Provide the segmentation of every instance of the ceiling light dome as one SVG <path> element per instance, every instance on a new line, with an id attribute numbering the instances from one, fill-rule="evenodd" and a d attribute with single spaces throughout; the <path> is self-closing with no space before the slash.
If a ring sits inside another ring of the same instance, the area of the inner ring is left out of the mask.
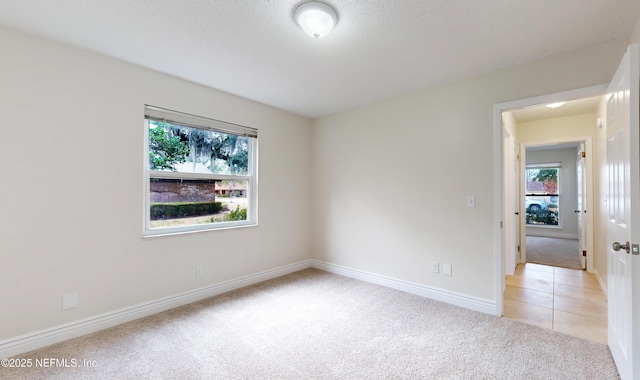
<path id="1" fill-rule="evenodd" d="M 551 103 L 546 105 L 546 107 L 553 109 L 554 109 L 558 108 L 562 106 L 567 102 L 562 101 L 561 102 Z"/>
<path id="2" fill-rule="evenodd" d="M 315 1 L 310 1 L 299 5 L 295 10 L 294 17 L 296 21 L 307 34 L 317 39 L 328 35 L 337 23 L 338 19 L 335 10 L 327 4 Z"/>

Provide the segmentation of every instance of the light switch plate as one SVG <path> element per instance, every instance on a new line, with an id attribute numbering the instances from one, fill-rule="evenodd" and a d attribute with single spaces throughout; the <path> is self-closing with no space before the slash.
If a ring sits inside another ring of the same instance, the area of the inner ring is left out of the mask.
<path id="1" fill-rule="evenodd" d="M 475 208 L 476 206 L 476 201 L 475 196 L 471 195 L 470 195 L 466 197 L 466 203 L 468 208 Z"/>

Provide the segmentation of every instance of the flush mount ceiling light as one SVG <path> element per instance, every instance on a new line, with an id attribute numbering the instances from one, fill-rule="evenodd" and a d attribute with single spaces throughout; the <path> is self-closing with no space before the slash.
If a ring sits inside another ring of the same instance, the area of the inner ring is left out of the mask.
<path id="1" fill-rule="evenodd" d="M 563 102 L 558 102 L 554 103 L 546 104 L 546 107 L 553 109 L 554 109 L 558 108 L 562 106 L 567 102 L 561 101 Z"/>
<path id="2" fill-rule="evenodd" d="M 307 34 L 317 39 L 325 36 L 329 34 L 336 24 L 338 20 L 335 10 L 327 4 L 315 1 L 311 1 L 300 4 L 295 10 L 294 17 L 296 21 Z"/>

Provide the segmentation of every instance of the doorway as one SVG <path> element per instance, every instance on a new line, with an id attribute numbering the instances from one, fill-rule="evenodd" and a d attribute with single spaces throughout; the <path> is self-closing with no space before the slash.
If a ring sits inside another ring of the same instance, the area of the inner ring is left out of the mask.
<path id="1" fill-rule="evenodd" d="M 522 154 L 525 165 L 519 175 L 523 184 L 520 196 L 521 207 L 520 211 L 524 220 L 524 232 L 521 243 L 523 254 L 520 263 L 532 263 L 578 270 L 585 269 L 583 262 L 590 245 L 586 228 L 582 228 L 585 220 L 587 199 L 592 196 L 589 186 L 582 186 L 589 182 L 586 157 L 593 156 L 592 152 L 586 152 L 586 146 L 591 147 L 591 142 L 584 140 L 547 142 L 540 144 L 536 142 L 527 142 Z M 563 126 L 567 121 L 567 115 L 558 119 L 545 120 L 542 124 L 558 125 Z M 589 106 L 597 107 L 598 100 L 594 97 Z M 535 123 L 530 127 L 539 129 L 540 123 Z M 529 127 L 530 123 L 523 123 L 523 127 Z M 576 122 L 580 123 L 582 118 L 576 118 Z"/>
<path id="2" fill-rule="evenodd" d="M 501 235 L 503 272 L 506 276 L 500 285 L 502 315 L 565 333 L 606 343 L 607 335 L 606 316 L 607 312 L 605 292 L 598 277 L 593 255 L 594 218 L 593 213 L 594 188 L 598 186 L 594 181 L 595 134 L 598 110 L 604 94 L 604 85 L 590 88 L 498 105 L 501 129 L 500 135 L 502 164 L 500 184 L 504 198 L 499 200 L 504 229 Z M 556 239 L 573 240 L 574 268 L 550 263 L 536 264 L 528 254 L 527 236 L 543 239 Z M 592 98 L 589 111 L 575 111 L 568 108 L 560 112 L 544 109 L 544 105 L 566 99 L 566 106 L 573 107 L 577 99 Z M 513 159 L 507 152 L 514 148 L 506 137 L 512 137 L 520 145 L 519 155 Z M 519 204 L 513 205 L 508 194 L 519 186 Z M 559 189 L 551 187 L 553 181 L 547 181 L 548 188 L 544 188 L 545 179 L 556 178 Z M 507 235 L 512 236 L 512 231 L 519 231 L 514 245 Z M 581 251 L 587 251 L 584 262 L 586 271 L 582 270 Z M 587 176 L 581 184 L 578 178 L 578 170 Z M 562 183 L 563 177 L 574 182 L 571 186 Z M 575 123 L 589 124 L 587 128 L 576 128 Z M 532 177 L 527 182 L 525 174 L 529 168 Z M 560 159 L 555 156 L 562 152 L 565 156 Z M 519 183 L 517 187 L 512 182 L 514 177 Z M 548 115 L 539 118 L 536 113 Z M 577 159 L 584 154 L 582 163 Z M 598 323 L 589 326 L 589 321 Z M 582 113 L 589 116 L 578 117 Z M 524 130 L 518 129 L 525 124 Z M 515 174 L 509 175 L 511 169 Z"/>

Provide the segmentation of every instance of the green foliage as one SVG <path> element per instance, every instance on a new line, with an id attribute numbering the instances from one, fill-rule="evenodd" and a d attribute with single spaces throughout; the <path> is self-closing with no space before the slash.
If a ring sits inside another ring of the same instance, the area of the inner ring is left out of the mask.
<path id="1" fill-rule="evenodd" d="M 247 209 L 245 208 L 240 209 L 240 206 L 237 206 L 236 209 L 227 214 L 216 215 L 209 219 L 209 223 L 216 223 L 232 221 L 241 221 L 247 219 Z"/>
<path id="2" fill-rule="evenodd" d="M 236 154 L 232 155 L 227 161 L 231 171 L 233 174 L 240 173 L 246 173 L 248 170 L 248 150 L 239 150 Z"/>
<path id="3" fill-rule="evenodd" d="M 249 143 L 248 138 L 219 132 L 194 128 L 178 126 L 171 126 L 179 134 L 181 140 L 187 142 L 190 148 L 189 161 L 196 163 L 201 163 L 210 169 L 213 173 L 236 174 L 245 174 L 248 170 L 248 155 Z"/>
<path id="4" fill-rule="evenodd" d="M 150 206 L 150 220 L 167 219 L 171 219 L 189 217 L 216 214 L 222 209 L 222 204 L 219 202 L 178 202 L 174 203 L 152 203 Z"/>
<path id="5" fill-rule="evenodd" d="M 185 162 L 200 163 L 215 173 L 228 174 L 244 174 L 248 173 L 249 153 L 249 138 L 208 130 L 171 124 L 152 120 L 150 124 L 153 128 L 149 127 L 149 143 L 150 169 L 155 170 L 174 170 L 174 164 Z"/>
<path id="6" fill-rule="evenodd" d="M 157 127 L 149 129 L 149 161 L 151 170 L 175 170 L 174 165 L 178 163 L 186 162 L 186 158 L 190 151 L 189 145 L 181 140 L 179 136 L 170 136 L 170 133 L 165 129 L 171 125 L 164 123 L 157 123 Z"/>
<path id="7" fill-rule="evenodd" d="M 544 191 L 548 194 L 558 194 L 558 175 L 559 169 L 555 168 L 551 168 L 547 169 L 526 169 L 526 182 L 538 182 L 543 184 Z"/>
<path id="8" fill-rule="evenodd" d="M 545 182 L 550 181 L 556 183 L 557 183 L 558 179 L 558 169 L 553 168 L 555 169 L 539 169 L 539 171 L 535 177 L 534 177 L 537 181 L 545 183 Z"/>
<path id="9" fill-rule="evenodd" d="M 228 215 L 228 219 L 229 221 L 233 221 L 246 220 L 247 218 L 247 208 L 244 208 L 240 209 L 240 206 L 237 206 L 235 210 L 231 211 Z"/>
<path id="10" fill-rule="evenodd" d="M 545 190 L 549 194 L 558 194 L 558 169 L 540 169 L 535 179 L 542 182 Z"/>

